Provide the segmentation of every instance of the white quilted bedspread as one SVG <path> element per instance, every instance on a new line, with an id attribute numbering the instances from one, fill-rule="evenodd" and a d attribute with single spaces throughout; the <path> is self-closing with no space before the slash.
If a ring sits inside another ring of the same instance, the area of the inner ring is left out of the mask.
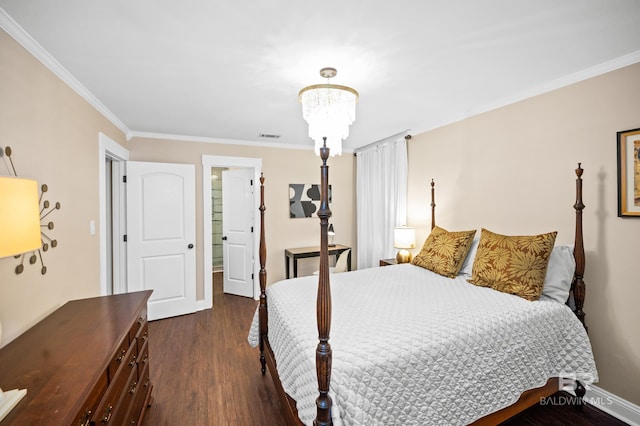
<path id="1" fill-rule="evenodd" d="M 404 264 L 331 275 L 332 321 L 330 338 L 333 354 L 330 394 L 333 401 L 333 419 L 335 425 L 443 425 L 466 424 L 515 402 L 523 391 L 544 385 L 549 377 L 570 373 L 597 381 L 597 374 L 588 337 L 579 321 L 568 307 L 548 299 L 534 302 L 467 283 L 464 278 L 449 279 L 412 265 Z M 316 413 L 317 382 L 315 367 L 315 351 L 317 343 L 316 308 L 317 277 L 304 277 L 278 282 L 267 289 L 269 320 L 269 340 L 275 355 L 280 379 L 287 394 L 296 400 L 300 418 L 306 424 L 311 425 Z M 249 335 L 249 342 L 254 346 L 258 344 L 258 319 L 256 311 Z"/>

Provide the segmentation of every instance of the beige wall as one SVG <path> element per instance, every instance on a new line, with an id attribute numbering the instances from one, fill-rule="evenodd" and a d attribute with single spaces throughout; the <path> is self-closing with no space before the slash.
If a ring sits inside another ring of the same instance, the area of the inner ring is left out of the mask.
<path id="1" fill-rule="evenodd" d="M 637 267 L 640 251 L 640 219 L 617 218 L 616 132 L 640 127 L 640 64 L 631 66 L 438 129 L 415 136 L 409 144 L 409 225 L 420 227 L 421 238 L 425 238 L 430 221 L 428 181 L 436 179 L 436 220 L 441 226 L 454 230 L 486 228 L 504 234 L 528 234 L 559 230 L 557 242 L 572 243 L 574 234 L 575 168 L 580 161 L 584 169 L 584 225 L 586 260 L 585 280 L 587 288 L 585 312 L 600 378 L 599 386 L 636 404 L 640 404 L 640 338 L 638 330 L 640 318 L 637 302 L 640 297 L 640 283 Z"/>
<path id="2" fill-rule="evenodd" d="M 271 283 L 285 278 L 284 253 L 285 248 L 312 246 L 319 245 L 319 219 L 315 216 L 311 218 L 295 219 L 289 218 L 289 192 L 288 187 L 290 183 L 319 183 L 321 161 L 312 149 L 306 150 L 189 142 L 134 138 L 131 143 L 130 160 L 143 161 L 195 164 L 196 168 L 196 247 L 203 247 L 202 155 L 261 158 L 263 171 L 265 178 L 265 226 L 267 246 L 267 282 Z M 332 202 L 330 206 L 333 214 L 330 220 L 336 230 L 336 242 L 353 247 L 356 243 L 355 208 L 355 201 L 353 189 L 355 185 L 355 161 L 353 155 L 346 153 L 329 159 L 329 175 L 332 186 Z M 197 250 L 197 279 L 198 299 L 203 299 L 203 250 Z M 318 268 L 318 258 L 299 260 L 299 276 L 308 275 Z M 355 268 L 355 252 L 352 262 Z"/>
<path id="3" fill-rule="evenodd" d="M 94 219 L 98 227 L 99 210 L 98 189 L 98 133 L 102 132 L 120 143 L 125 143 L 123 134 L 85 101 L 4 32 L 0 29 L 0 147 L 11 146 L 18 176 L 36 179 L 41 184 L 47 184 L 49 189 L 44 198 L 52 203 L 61 202 L 61 209 L 50 214 L 46 220 L 54 222 L 56 228 L 48 233 L 58 241 L 58 247 L 42 254 L 47 270 L 46 275 L 40 275 L 40 261 L 31 266 L 26 259 L 24 272 L 17 276 L 13 271 L 19 260 L 12 258 L 0 258 L 0 320 L 3 329 L 1 346 L 16 337 L 66 301 L 99 294 L 99 243 L 97 235 L 91 237 L 88 223 Z M 7 176 L 9 172 L 0 158 L 0 175 Z"/>

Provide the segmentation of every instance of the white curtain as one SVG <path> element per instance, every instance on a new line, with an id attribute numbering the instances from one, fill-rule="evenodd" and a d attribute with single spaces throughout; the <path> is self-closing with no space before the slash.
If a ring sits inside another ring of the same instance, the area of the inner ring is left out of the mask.
<path id="1" fill-rule="evenodd" d="M 406 225 L 406 216 L 408 167 L 406 142 L 405 137 L 406 133 L 402 133 L 368 146 L 361 150 L 356 151 L 356 158 L 357 238 L 357 269 L 367 268 L 380 265 L 378 260 L 395 257 L 395 250 L 393 244 L 393 227 Z"/>

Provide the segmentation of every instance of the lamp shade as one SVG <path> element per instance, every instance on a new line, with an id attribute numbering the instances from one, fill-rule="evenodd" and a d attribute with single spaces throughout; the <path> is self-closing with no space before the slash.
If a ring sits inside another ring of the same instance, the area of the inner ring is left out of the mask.
<path id="1" fill-rule="evenodd" d="M 402 249 L 410 249 L 415 248 L 415 228 L 409 227 L 396 227 L 394 230 L 394 247 Z"/>
<path id="2" fill-rule="evenodd" d="M 33 180 L 10 177 L 0 177 L 0 258 L 16 255 L 40 248 L 42 244 L 41 239 L 38 188 L 37 182 Z"/>

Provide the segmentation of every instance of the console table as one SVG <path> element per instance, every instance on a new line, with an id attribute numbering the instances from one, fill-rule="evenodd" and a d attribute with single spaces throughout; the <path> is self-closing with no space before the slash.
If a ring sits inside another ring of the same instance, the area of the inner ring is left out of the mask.
<path id="1" fill-rule="evenodd" d="M 297 277 L 297 260 L 303 258 L 316 257 L 320 256 L 320 246 L 315 246 L 313 247 L 309 247 L 285 249 L 285 257 L 286 279 L 290 279 L 290 260 L 293 260 L 293 277 Z M 339 256 L 342 252 L 350 249 L 350 247 L 337 244 L 333 246 L 328 247 L 328 254 Z M 347 270 L 351 271 L 351 251 L 347 256 Z"/>
<path id="2" fill-rule="evenodd" d="M 70 301 L 0 350 L 0 385 L 5 389 L 27 389 L 27 394 L 13 409 L 2 422 L 2 426 L 13 425 L 39 425 L 140 424 L 151 401 L 151 384 L 149 378 L 147 303 L 152 291 L 141 291 L 132 293 Z"/>

